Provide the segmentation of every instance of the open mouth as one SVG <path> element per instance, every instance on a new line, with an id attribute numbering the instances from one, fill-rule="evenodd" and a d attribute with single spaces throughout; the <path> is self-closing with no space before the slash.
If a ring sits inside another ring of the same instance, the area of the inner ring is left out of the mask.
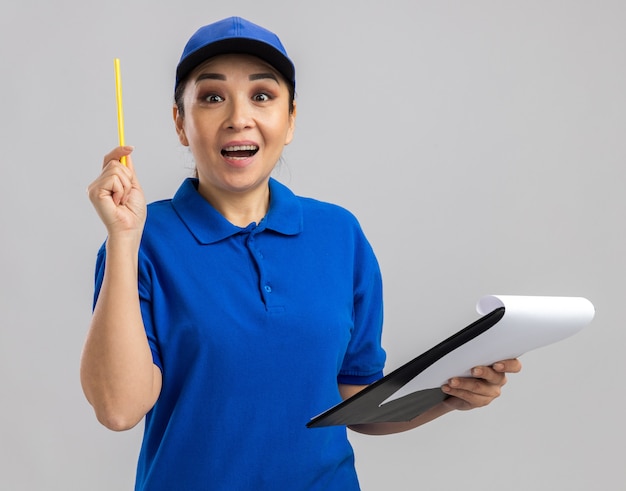
<path id="1" fill-rule="evenodd" d="M 226 147 L 221 150 L 221 154 L 225 157 L 231 159 L 243 159 L 251 157 L 255 155 L 258 151 L 259 147 L 255 145 L 239 145 L 237 146 L 232 146 Z"/>

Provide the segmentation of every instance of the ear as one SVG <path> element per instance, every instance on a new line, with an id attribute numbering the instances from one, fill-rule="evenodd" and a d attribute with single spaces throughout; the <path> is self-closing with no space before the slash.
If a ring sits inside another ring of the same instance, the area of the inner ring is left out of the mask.
<path id="1" fill-rule="evenodd" d="M 285 145 L 288 145 L 293 139 L 294 134 L 295 130 L 295 125 L 297 109 L 296 101 L 293 101 L 293 111 L 290 113 L 289 118 L 290 118 L 288 131 L 286 136 Z"/>
<path id="2" fill-rule="evenodd" d="M 176 104 L 173 104 L 173 117 L 176 129 L 177 134 L 180 142 L 183 146 L 190 146 L 184 130 L 184 118 L 180 113 Z"/>

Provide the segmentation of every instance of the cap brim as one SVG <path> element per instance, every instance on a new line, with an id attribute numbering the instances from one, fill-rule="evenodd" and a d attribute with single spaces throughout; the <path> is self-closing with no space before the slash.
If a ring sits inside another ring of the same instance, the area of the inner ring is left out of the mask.
<path id="1" fill-rule="evenodd" d="M 182 81 L 199 65 L 212 57 L 224 54 L 247 54 L 255 56 L 263 60 L 268 63 L 278 71 L 288 82 L 295 86 L 295 69 L 292 63 L 285 55 L 275 48 L 266 43 L 254 39 L 242 38 L 235 38 L 223 39 L 202 47 L 189 54 L 179 63 L 176 73 L 176 87 Z"/>

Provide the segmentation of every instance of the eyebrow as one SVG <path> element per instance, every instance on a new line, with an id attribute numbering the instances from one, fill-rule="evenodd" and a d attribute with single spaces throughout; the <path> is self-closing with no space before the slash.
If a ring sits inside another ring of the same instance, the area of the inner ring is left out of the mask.
<path id="1" fill-rule="evenodd" d="M 207 79 L 216 80 L 226 81 L 226 76 L 222 74 L 214 73 L 202 73 L 196 78 L 195 82 L 196 84 L 203 80 Z"/>
<path id="2" fill-rule="evenodd" d="M 214 80 L 226 81 L 227 77 L 222 74 L 209 72 L 207 73 L 202 73 L 196 78 L 195 83 L 197 84 L 203 80 L 207 79 Z M 270 72 L 264 72 L 262 73 L 256 73 L 249 76 L 249 81 L 254 81 L 264 79 L 271 79 L 279 83 L 279 81 L 276 75 Z"/>
<path id="3" fill-rule="evenodd" d="M 265 72 L 267 73 L 260 73 L 252 74 L 249 76 L 249 80 L 252 81 L 263 79 L 271 79 L 279 83 L 278 79 L 274 73 L 270 72 Z"/>

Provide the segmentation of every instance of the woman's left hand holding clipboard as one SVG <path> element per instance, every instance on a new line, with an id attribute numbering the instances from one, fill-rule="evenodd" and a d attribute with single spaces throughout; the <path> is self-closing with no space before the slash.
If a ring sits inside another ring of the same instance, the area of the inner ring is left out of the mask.
<path id="1" fill-rule="evenodd" d="M 507 381 L 506 373 L 518 373 L 522 369 L 521 362 L 517 359 L 499 361 L 491 366 L 475 367 L 472 371 L 472 377 L 456 377 L 451 380 L 441 388 L 447 394 L 451 396 L 442 403 L 452 409 L 461 410 L 468 410 L 485 406 L 489 404 L 496 398 L 500 396 L 503 387 Z"/>

